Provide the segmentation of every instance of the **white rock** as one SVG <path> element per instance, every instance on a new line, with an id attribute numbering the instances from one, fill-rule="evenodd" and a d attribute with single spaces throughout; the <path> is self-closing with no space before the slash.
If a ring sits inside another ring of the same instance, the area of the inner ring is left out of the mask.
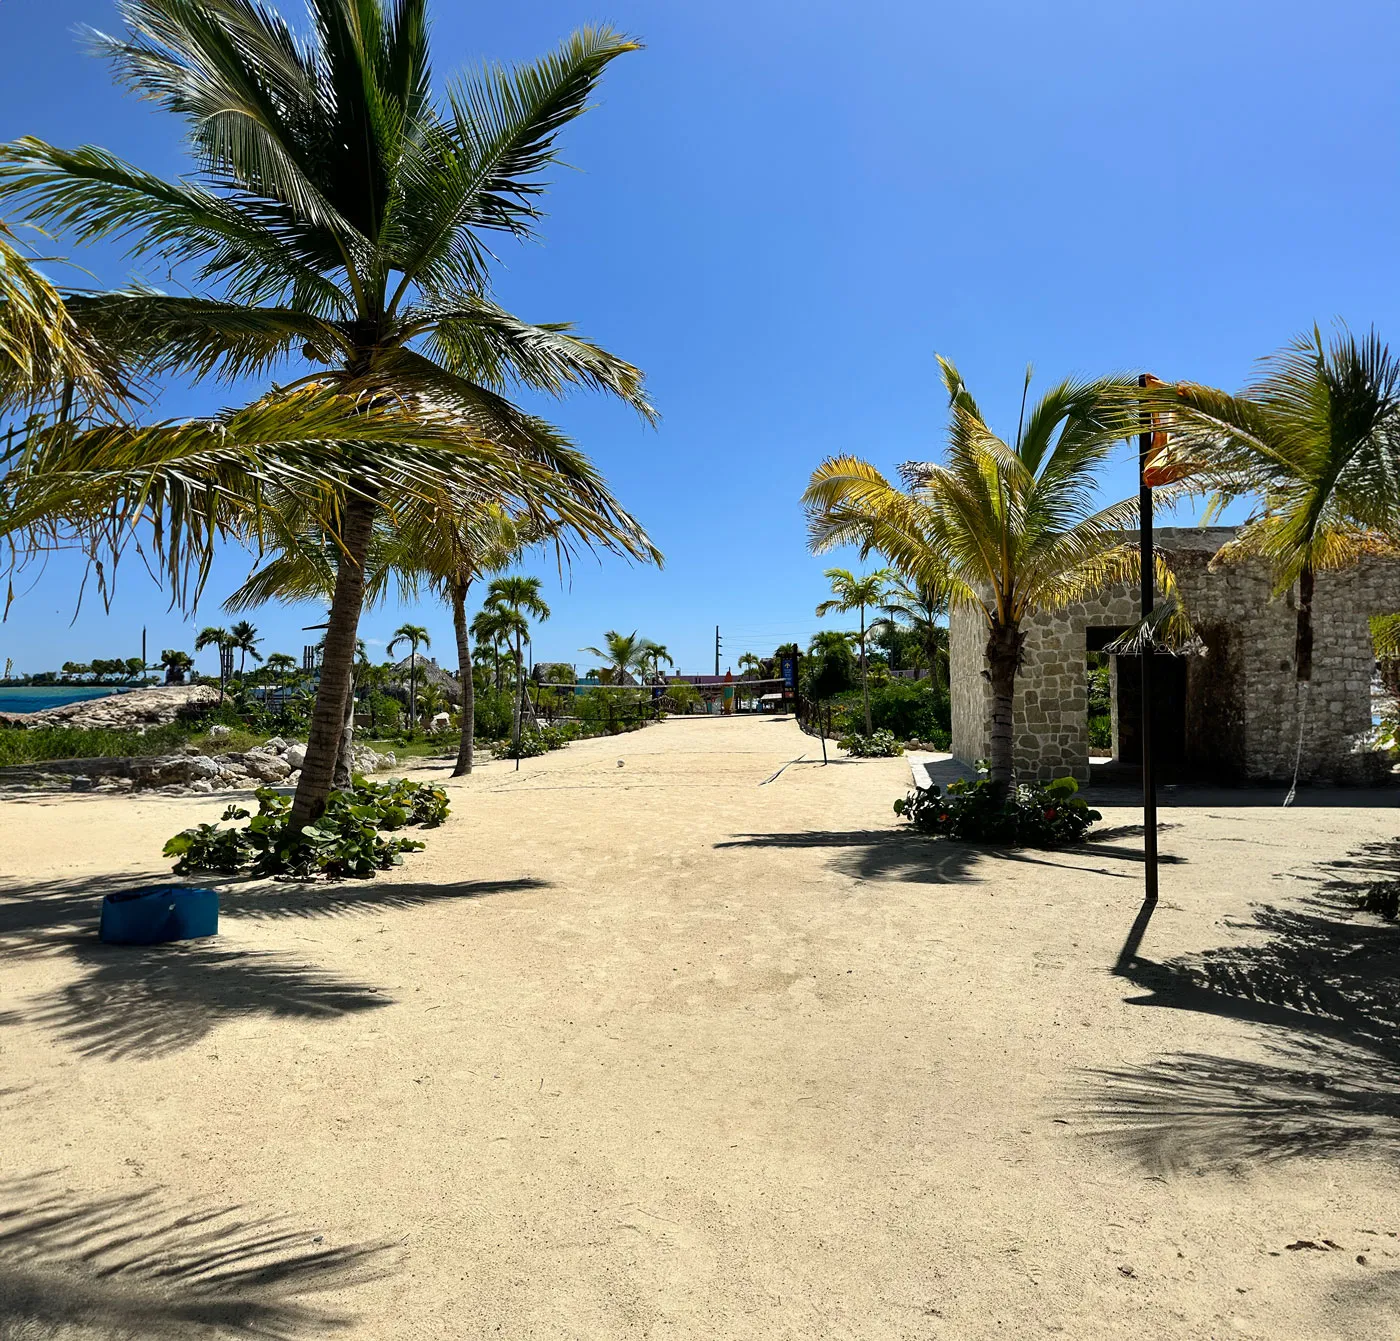
<path id="1" fill-rule="evenodd" d="M 230 727 L 224 724 L 213 724 L 208 731 L 208 736 L 210 740 L 215 742 L 227 740 L 232 735 L 232 731 Z"/>
<path id="2" fill-rule="evenodd" d="M 303 766 L 306 754 L 306 746 L 299 744 L 293 744 L 288 747 L 284 756 L 285 761 L 291 769 L 298 770 Z"/>
<path id="3" fill-rule="evenodd" d="M 288 749 L 288 742 L 279 736 L 270 739 L 261 747 L 263 750 L 280 754 L 284 754 Z"/>

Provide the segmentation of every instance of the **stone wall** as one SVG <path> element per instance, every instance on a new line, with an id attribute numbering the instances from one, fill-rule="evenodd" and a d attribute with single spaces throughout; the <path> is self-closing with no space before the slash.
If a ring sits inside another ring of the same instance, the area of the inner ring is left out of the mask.
<path id="1" fill-rule="evenodd" d="M 1400 564 L 1382 560 L 1318 577 L 1314 600 L 1315 644 L 1312 688 L 1296 692 L 1293 661 L 1296 612 L 1292 594 L 1272 600 L 1267 572 L 1254 563 L 1210 564 L 1212 557 L 1234 533 L 1231 528 L 1164 528 L 1157 535 L 1205 648 L 1187 659 L 1183 756 L 1189 769 L 1203 776 L 1257 780 L 1290 778 L 1302 734 L 1302 778 L 1309 780 L 1363 781 L 1376 759 L 1360 751 L 1371 724 L 1370 687 L 1373 665 L 1368 616 L 1400 609 Z M 1134 622 L 1139 603 L 1135 585 L 1117 584 L 1064 610 L 1037 614 L 1023 624 L 1026 640 L 1014 706 L 1016 768 L 1023 777 L 1089 776 L 1085 656 L 1090 628 L 1122 628 Z M 985 620 L 979 610 L 958 610 L 950 616 L 953 753 L 968 764 L 987 754 L 990 687 L 984 675 Z M 1120 742 L 1120 725 L 1115 716 L 1115 754 Z"/>

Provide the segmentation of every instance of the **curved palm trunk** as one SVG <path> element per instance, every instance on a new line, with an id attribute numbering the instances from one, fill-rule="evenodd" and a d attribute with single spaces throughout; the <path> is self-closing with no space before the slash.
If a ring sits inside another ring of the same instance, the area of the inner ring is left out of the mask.
<path id="1" fill-rule="evenodd" d="M 459 661 L 459 672 L 463 686 L 463 708 L 461 717 L 459 749 L 452 777 L 472 773 L 474 757 L 474 676 L 471 658 L 470 639 L 465 603 L 466 586 L 454 583 L 451 588 L 454 625 Z"/>
<path id="2" fill-rule="evenodd" d="M 358 624 L 363 602 L 366 559 L 378 505 L 376 499 L 353 494 L 344 506 L 341 540 L 345 552 L 337 567 L 337 577 L 328 616 L 320 679 L 311 717 L 306 755 L 290 814 L 290 823 L 295 832 L 321 815 L 332 785 L 344 725 L 345 703 L 353 672 Z"/>
<path id="3" fill-rule="evenodd" d="M 862 683 L 865 735 L 872 735 L 872 721 L 869 697 L 866 650 L 865 608 L 863 603 L 860 607 L 860 666 Z"/>
<path id="4" fill-rule="evenodd" d="M 992 691 L 989 755 L 989 779 L 997 790 L 1004 793 L 1010 789 L 1014 776 L 1014 697 L 1015 681 L 1021 658 L 1023 637 L 1017 625 L 993 622 L 986 647 L 987 672 Z"/>

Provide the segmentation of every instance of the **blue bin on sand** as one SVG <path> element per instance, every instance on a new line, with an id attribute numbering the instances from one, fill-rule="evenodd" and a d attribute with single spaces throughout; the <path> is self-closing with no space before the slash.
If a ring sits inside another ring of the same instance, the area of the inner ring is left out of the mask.
<path id="1" fill-rule="evenodd" d="M 178 885 L 148 887 L 104 896 L 101 909 L 100 936 L 102 941 L 115 944 L 146 945 L 216 935 L 218 928 L 218 898 L 214 890 Z"/>

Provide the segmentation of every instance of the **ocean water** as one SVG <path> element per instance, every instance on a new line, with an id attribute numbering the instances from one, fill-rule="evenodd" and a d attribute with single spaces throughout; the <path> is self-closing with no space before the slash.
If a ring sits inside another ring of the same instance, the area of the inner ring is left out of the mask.
<path id="1" fill-rule="evenodd" d="M 84 700 L 103 697 L 124 691 L 110 687 L 76 686 L 66 685 L 12 686 L 0 686 L 0 712 L 23 713 L 38 711 Z"/>

